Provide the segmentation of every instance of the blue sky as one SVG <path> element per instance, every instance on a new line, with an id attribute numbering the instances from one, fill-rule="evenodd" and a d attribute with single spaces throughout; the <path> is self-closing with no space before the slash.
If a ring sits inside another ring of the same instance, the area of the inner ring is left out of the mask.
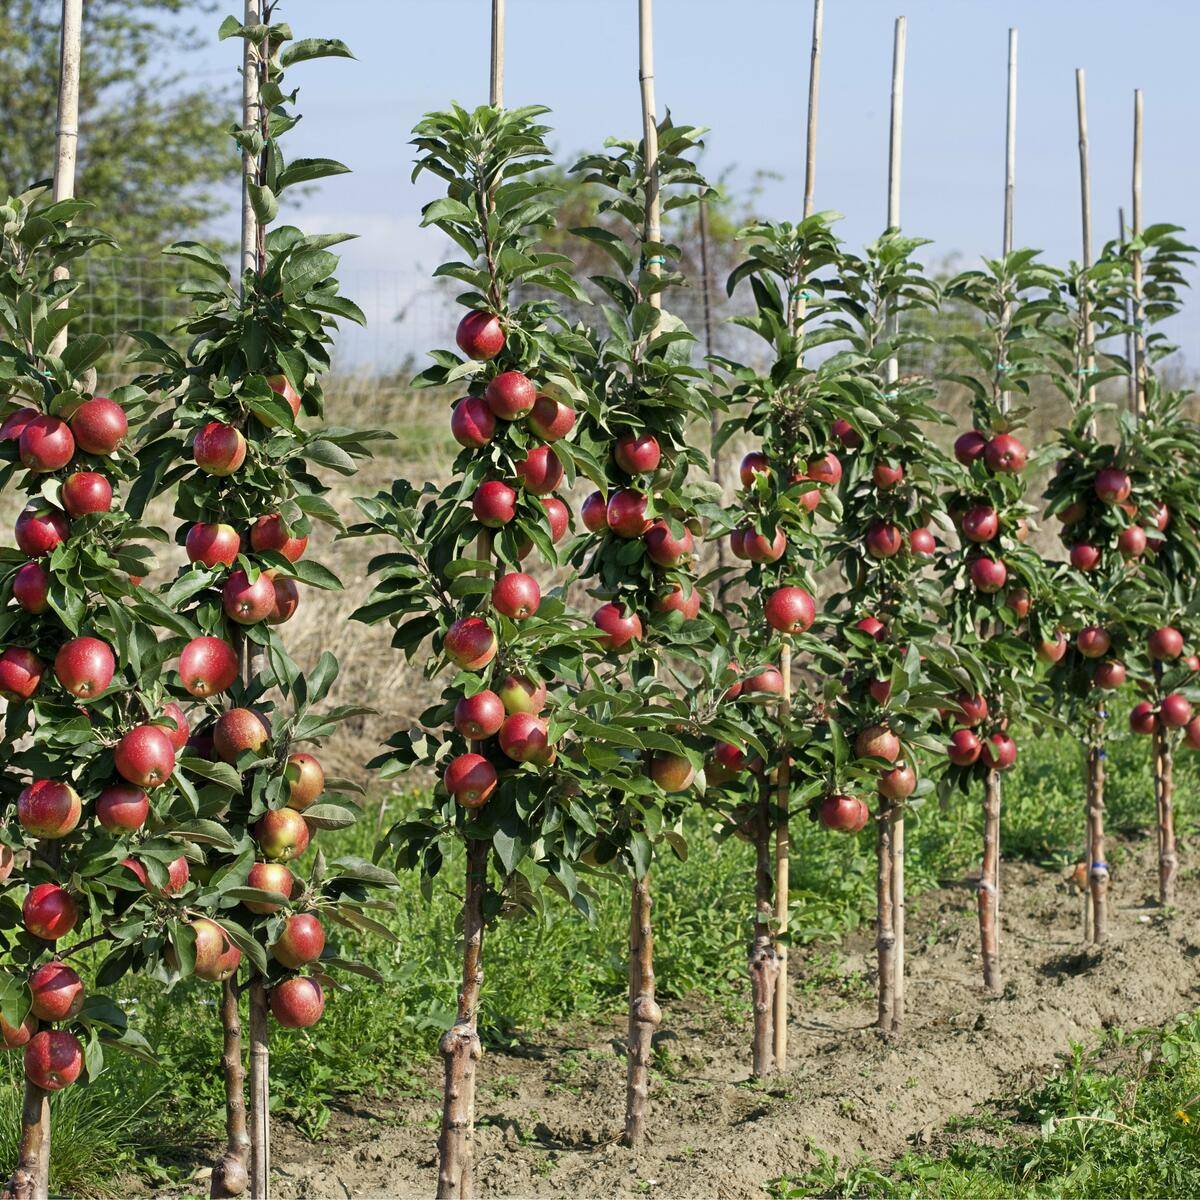
<path id="1" fill-rule="evenodd" d="M 852 244 L 866 241 L 883 227 L 888 104 L 893 18 L 903 10 L 909 25 L 904 143 L 903 226 L 935 240 L 938 253 L 974 257 L 999 252 L 1007 28 L 1020 29 L 1016 240 L 1062 260 L 1079 253 L 1074 67 L 1087 69 L 1097 241 L 1115 233 L 1117 205 L 1128 205 L 1133 88 L 1141 86 L 1146 96 L 1145 212 L 1148 221 L 1171 220 L 1200 236 L 1195 57 L 1200 40 L 1200 3 L 1190 0 L 847 0 L 826 0 L 816 204 L 845 214 L 841 232 Z M 359 57 L 354 63 L 331 60 L 296 68 L 305 120 L 291 139 L 291 154 L 332 154 L 355 170 L 308 197 L 294 218 L 307 227 L 356 229 L 363 236 L 346 254 L 348 292 L 386 275 L 377 299 L 365 297 L 375 319 L 389 318 L 392 292 L 417 286 L 442 254 L 437 234 L 417 229 L 419 207 L 434 194 L 435 180 L 412 186 L 409 130 L 420 114 L 455 100 L 470 106 L 487 100 L 489 0 L 284 0 L 280 12 L 298 34 L 342 36 Z M 811 9 L 808 0 L 656 0 L 656 72 L 659 103 L 681 120 L 711 127 L 705 165 L 711 177 L 729 166 L 744 184 L 759 170 L 774 171 L 759 205 L 769 217 L 795 217 L 800 204 Z M 636 0 L 509 0 L 507 102 L 549 104 L 556 148 L 564 157 L 599 145 L 605 136 L 638 133 Z M 236 45 L 215 43 L 196 66 L 206 85 L 236 93 Z M 1173 330 L 1192 363 L 1200 359 L 1200 319 L 1193 311 Z"/>

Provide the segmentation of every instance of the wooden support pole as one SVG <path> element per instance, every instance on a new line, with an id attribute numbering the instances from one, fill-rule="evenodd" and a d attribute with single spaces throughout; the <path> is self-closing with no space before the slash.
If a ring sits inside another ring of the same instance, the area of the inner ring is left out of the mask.
<path id="1" fill-rule="evenodd" d="M 57 108 L 55 164 L 53 183 L 53 197 L 56 202 L 73 198 L 75 194 L 79 120 L 79 104 L 82 40 L 82 20 L 83 0 L 63 0 L 60 45 L 60 71 Z M 68 331 L 65 326 L 53 338 L 50 350 L 53 355 L 60 356 L 67 345 Z M 70 277 L 67 266 L 57 266 L 53 274 L 55 281 Z M 45 1145 L 49 1148 L 48 1130 Z"/>
<path id="2" fill-rule="evenodd" d="M 250 1121 L 251 1143 L 250 1168 L 250 1193 L 252 1200 L 269 1200 L 270 1190 L 269 1043 L 269 1014 L 268 995 L 264 977 L 256 972 L 251 979 L 249 991 L 250 1075 L 250 1094 L 251 1100 Z"/>
<path id="3" fill-rule="evenodd" d="M 814 0 L 813 13 L 805 152 L 805 171 L 803 211 L 805 217 L 811 216 L 814 210 L 816 135 L 819 102 L 821 58 L 822 48 L 824 0 Z"/>
<path id="4" fill-rule="evenodd" d="M 715 351 L 711 283 L 710 241 L 707 198 L 702 191 L 698 204 L 698 229 L 700 244 L 702 305 L 706 356 L 711 357 Z M 711 478 L 720 487 L 723 483 L 723 473 L 720 452 L 716 449 L 715 442 L 719 432 L 721 420 L 719 411 L 714 407 L 710 415 L 710 460 Z M 718 563 L 723 570 L 730 566 L 727 538 L 720 538 L 717 542 Z"/>
<path id="5" fill-rule="evenodd" d="M 489 104 L 495 108 L 503 108 L 504 101 L 506 0 L 492 0 L 491 13 L 491 43 L 490 66 Z"/>
<path id="6" fill-rule="evenodd" d="M 652 244 L 649 255 L 642 264 L 642 270 L 656 278 L 661 275 L 661 255 L 657 248 L 662 239 L 661 222 L 661 201 L 659 187 L 658 146 L 653 46 L 653 0 L 638 0 L 639 24 L 639 82 L 642 110 L 644 158 L 646 175 L 644 242 Z M 661 294 L 655 289 L 647 300 L 653 308 L 661 308 Z"/>
<path id="7" fill-rule="evenodd" d="M 752 1068 L 753 1076 L 761 1079 L 771 1074 L 774 1068 L 773 1047 L 773 1003 L 779 975 L 779 962 L 771 931 L 773 874 L 771 856 L 771 790 L 769 778 L 759 780 L 757 812 L 753 823 L 756 853 L 755 888 L 755 921 L 749 955 L 749 970 L 753 1011 Z"/>
<path id="8" fill-rule="evenodd" d="M 1137 248 L 1132 255 L 1134 407 L 1135 414 L 1139 419 L 1145 414 L 1146 400 L 1146 375 L 1143 288 L 1143 264 L 1141 251 Z M 1138 88 L 1134 94 L 1134 135 L 1132 177 L 1132 237 L 1139 239 L 1143 231 L 1142 195 L 1143 141 L 1143 93 Z"/>
<path id="9" fill-rule="evenodd" d="M 1126 331 L 1124 336 L 1125 350 L 1125 359 L 1128 366 L 1127 382 L 1128 386 L 1128 403 L 1130 412 L 1138 417 L 1137 402 L 1136 365 L 1134 358 L 1134 346 L 1132 329 L 1133 317 L 1133 310 L 1130 298 L 1126 293 L 1123 303 Z M 1124 206 L 1119 206 L 1118 211 L 1118 224 L 1119 242 L 1123 247 L 1126 240 L 1127 232 Z"/>

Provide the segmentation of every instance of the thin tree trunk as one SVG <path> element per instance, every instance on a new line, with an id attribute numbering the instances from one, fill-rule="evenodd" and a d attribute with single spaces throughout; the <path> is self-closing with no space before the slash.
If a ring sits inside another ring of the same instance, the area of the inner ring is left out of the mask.
<path id="1" fill-rule="evenodd" d="M 632 883 L 631 898 L 626 1116 L 622 1143 L 636 1151 L 644 1148 L 649 1105 L 649 1076 L 654 1034 L 661 1022 L 661 1011 L 656 1001 L 650 878 L 648 874 Z"/>
<path id="2" fill-rule="evenodd" d="M 749 956 L 749 970 L 754 1019 L 752 1050 L 752 1070 L 755 1077 L 764 1078 L 774 1071 L 773 1042 L 773 1015 L 774 997 L 779 975 L 779 960 L 771 935 L 773 877 L 771 858 L 771 829 L 769 784 L 765 779 L 759 787 L 759 809 L 755 826 L 756 863 L 755 884 L 755 920 Z"/>
<path id="3" fill-rule="evenodd" d="M 223 983 L 220 1013 L 223 1031 L 222 1071 L 224 1076 L 226 1120 L 226 1145 L 224 1153 L 212 1171 L 210 1197 L 225 1198 L 243 1195 L 249 1179 L 250 1140 L 247 1125 L 242 1035 L 236 976 Z"/>
<path id="4" fill-rule="evenodd" d="M 470 1200 L 475 1194 L 473 1145 L 476 1065 L 483 1054 L 478 1032 L 478 1007 L 483 978 L 482 958 L 484 927 L 483 904 L 490 842 L 482 839 L 471 839 L 467 841 L 466 886 L 463 903 L 463 971 L 455 1024 L 443 1035 L 439 1048 L 444 1062 L 444 1106 L 439 1148 L 438 1200 Z"/>
<path id="5" fill-rule="evenodd" d="M 878 967 L 878 1007 L 877 1026 L 884 1034 L 890 1034 L 893 1028 L 895 997 L 895 943 L 892 872 L 894 863 L 892 841 L 892 804 L 881 796 L 877 822 L 877 901 L 876 944 Z"/>
<path id="6" fill-rule="evenodd" d="M 17 1161 L 14 1170 L 3 1191 L 4 1200 L 48 1200 L 48 1171 L 43 1176 L 43 1163 L 48 1165 L 50 1134 L 49 1093 L 26 1079 L 21 1114 L 21 1127 Z"/>
<path id="7" fill-rule="evenodd" d="M 1093 758 L 1094 742 L 1085 741 L 1081 743 L 1083 751 L 1083 773 L 1085 789 L 1085 876 L 1082 888 L 1082 922 L 1084 943 L 1090 943 L 1093 939 L 1093 905 L 1090 887 L 1090 881 L 1094 863 L 1094 853 L 1092 837 L 1092 811 L 1094 800 L 1094 779 Z"/>
<path id="8" fill-rule="evenodd" d="M 1105 858 L 1104 796 L 1105 782 L 1105 756 L 1102 731 L 1089 752 L 1090 778 L 1089 837 L 1090 855 L 1088 887 L 1091 901 L 1092 919 L 1092 936 L 1095 944 L 1103 944 L 1107 938 L 1108 914 L 1107 896 L 1108 882 L 1108 870 Z"/>
<path id="9" fill-rule="evenodd" d="M 998 993 L 1001 988 L 999 933 L 1000 920 L 999 895 L 1001 785 L 999 773 L 993 770 L 988 772 L 985 782 L 983 853 L 978 902 L 984 986 L 990 993 Z"/>
<path id="10" fill-rule="evenodd" d="M 788 949 L 786 938 L 789 923 L 790 857 L 789 813 L 791 786 L 791 759 L 788 732 L 791 710 L 792 680 L 792 649 L 786 638 L 781 652 L 780 669 L 784 685 L 779 704 L 779 719 L 782 732 L 777 777 L 775 848 L 775 919 L 778 974 L 774 997 L 773 1057 L 775 1071 L 786 1070 L 787 1061 L 789 1002 Z"/>
<path id="11" fill-rule="evenodd" d="M 905 826 L 902 806 L 897 806 L 892 823 L 892 917 L 896 944 L 894 959 L 893 1008 L 891 1029 L 894 1035 L 899 1035 L 903 1030 L 905 1015 L 905 943 L 904 937 L 906 910 L 905 871 L 905 852 L 904 848 Z"/>
<path id="12" fill-rule="evenodd" d="M 263 976 L 256 974 L 251 977 L 249 992 L 250 1081 L 250 1174 L 251 1200 L 269 1200 L 270 1184 L 269 1049 L 269 1010 L 267 990 Z"/>
<path id="13" fill-rule="evenodd" d="M 1173 812 L 1173 750 L 1168 732 L 1162 731 L 1159 750 L 1161 790 L 1161 847 L 1159 871 L 1159 887 L 1160 903 L 1164 906 L 1173 905 L 1175 900 L 1175 882 L 1178 864 Z"/>

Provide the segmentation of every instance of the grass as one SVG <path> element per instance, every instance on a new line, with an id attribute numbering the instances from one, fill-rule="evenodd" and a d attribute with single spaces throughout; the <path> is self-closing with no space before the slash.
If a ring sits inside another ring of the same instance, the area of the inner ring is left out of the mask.
<path id="1" fill-rule="evenodd" d="M 462 865 L 451 860 L 431 903 L 421 896 L 416 878 L 405 876 L 388 922 L 397 940 L 356 939 L 339 929 L 343 949 L 373 964 L 388 981 L 382 988 L 358 979 L 330 998 L 324 1019 L 312 1031 L 272 1035 L 273 1107 L 309 1135 L 319 1135 L 338 1095 L 427 1091 L 432 1113 L 437 1104 L 426 1075 L 440 1034 L 451 1019 L 459 972 L 455 887 Z M 221 1129 L 222 1105 L 215 987 L 193 983 L 169 993 L 151 980 L 128 981 L 122 997 L 159 1057 L 156 1066 L 116 1055 L 97 1084 L 61 1095 L 54 1142 L 56 1191 L 73 1195 L 111 1195 L 135 1168 L 143 1181 L 184 1185 Z M 622 1009 L 626 987 L 627 898 L 620 882 L 597 879 L 596 918 L 590 926 L 565 907 L 553 907 L 543 922 L 528 918 L 504 923 L 487 936 L 482 1034 L 492 1046 L 535 1035 L 546 1024 L 608 1016 Z M 697 808 L 690 817 L 688 861 L 665 860 L 656 870 L 657 975 L 664 1004 L 693 993 L 717 1001 L 733 1021 L 748 1019 L 744 956 L 752 857 L 748 845 L 716 837 L 706 814 Z M 874 899 L 873 849 L 868 832 L 857 838 L 836 837 L 800 816 L 793 823 L 793 927 L 808 967 L 807 986 L 862 990 L 870 981 L 841 978 L 840 939 L 871 921 Z M 1082 829 L 1080 750 L 1068 738 L 1047 737 L 1026 747 L 1005 791 L 1005 854 L 1062 867 L 1078 858 Z M 907 861 L 912 895 L 966 876 L 976 865 L 981 837 L 979 797 L 940 804 L 931 800 L 910 821 Z M 1125 833 L 1146 829 L 1153 809 L 1146 740 L 1121 737 L 1111 745 L 1110 827 Z M 14 1054 L 0 1078 L 0 1134 L 14 1130 L 20 1095 Z M 1191 829 L 1197 761 L 1181 756 L 1177 773 L 1181 838 Z M 327 852 L 370 853 L 373 821 L 320 839 Z M 414 797 L 389 797 L 384 820 L 395 820 Z M 0 1167 L 11 1160 L 11 1141 L 0 1141 Z M 1083 1137 L 1086 1131 L 1064 1127 L 1061 1137 Z"/>
<path id="2" fill-rule="evenodd" d="M 814 1196 L 847 1197 L 910 1197 L 943 1200 L 999 1200 L 1012 1196 L 1060 1198 L 1194 1196 L 1200 1173 L 1200 1015 L 1194 1015 L 1165 1030 L 1132 1034 L 1112 1033 L 1092 1052 L 1073 1044 L 1061 1071 L 1014 1101 L 980 1117 L 958 1120 L 943 1133 L 940 1147 L 932 1153 L 910 1154 L 885 1167 L 864 1161 L 847 1167 L 831 1156 L 819 1155 L 819 1167 L 807 1175 L 773 1181 L 768 1193 L 777 1200 Z"/>

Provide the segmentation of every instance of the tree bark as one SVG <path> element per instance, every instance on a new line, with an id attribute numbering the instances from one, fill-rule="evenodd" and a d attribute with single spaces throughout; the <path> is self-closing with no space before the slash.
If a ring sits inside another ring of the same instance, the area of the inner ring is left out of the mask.
<path id="1" fill-rule="evenodd" d="M 633 882 L 631 898 L 626 1116 L 622 1143 L 638 1152 L 645 1144 L 649 1102 L 649 1076 L 654 1034 L 661 1022 L 661 1011 L 655 998 L 654 952 L 651 913 L 652 901 L 649 874 Z"/>
<path id="2" fill-rule="evenodd" d="M 1090 897 L 1092 938 L 1095 944 L 1103 944 L 1107 937 L 1108 915 L 1107 895 L 1108 885 L 1108 869 L 1106 861 L 1104 814 L 1105 756 L 1102 741 L 1098 739 L 1089 749 L 1089 790 L 1088 830 L 1089 854 L 1088 887 Z"/>
<path id="3" fill-rule="evenodd" d="M 756 862 L 755 887 L 755 921 L 749 955 L 749 970 L 753 1008 L 752 1073 L 757 1078 L 764 1078 L 774 1071 L 773 1036 L 773 1018 L 774 996 L 779 974 L 779 963 L 771 932 L 773 879 L 771 859 L 771 830 L 769 785 L 764 781 L 760 788 L 759 811 L 755 826 Z"/>
<path id="4" fill-rule="evenodd" d="M 886 1035 L 892 1034 L 894 1021 L 896 964 L 895 960 L 896 944 L 893 901 L 893 806 L 881 796 L 877 822 L 877 901 L 876 944 L 878 968 L 878 1003 L 877 1028 Z"/>
<path id="5" fill-rule="evenodd" d="M 270 1188 L 269 1046 L 269 1010 L 267 990 L 263 976 L 256 974 L 251 979 L 249 995 L 250 1063 L 250 1128 L 251 1200 L 268 1200 Z"/>
<path id="6" fill-rule="evenodd" d="M 896 945 L 894 958 L 895 968 L 893 995 L 892 1031 L 895 1036 L 902 1032 L 905 1018 L 905 945 L 906 892 L 905 883 L 905 823 L 902 806 L 894 810 L 892 826 L 892 913 Z"/>
<path id="7" fill-rule="evenodd" d="M 49 1093 L 26 1079 L 21 1114 L 21 1129 L 17 1161 L 12 1175 L 5 1185 L 3 1192 L 4 1200 L 47 1200 L 50 1135 Z"/>
<path id="8" fill-rule="evenodd" d="M 438 1145 L 439 1151 L 438 1200 L 468 1200 L 475 1195 L 473 1140 L 476 1066 L 482 1053 L 478 1030 L 478 1007 L 483 978 L 482 956 L 484 924 L 483 903 L 490 842 L 480 839 L 469 839 L 467 843 L 466 886 L 463 903 L 463 970 L 455 1024 L 443 1036 L 439 1047 L 444 1062 L 444 1097 L 442 1127 Z"/>
<path id="9" fill-rule="evenodd" d="M 997 771 L 988 771 L 985 782 L 983 854 L 978 896 L 978 905 L 984 986 L 990 993 L 998 993 L 1001 989 L 999 938 L 1000 913 L 999 900 L 1001 782 Z"/>
<path id="10" fill-rule="evenodd" d="M 245 1191 L 249 1177 L 250 1140 L 247 1125 L 242 1037 L 236 976 L 223 982 L 220 1012 L 223 1032 L 222 1070 L 224 1079 L 226 1119 L 226 1147 L 212 1174 L 210 1196 L 217 1200 L 242 1195 Z"/>
<path id="11" fill-rule="evenodd" d="M 1173 905 L 1175 898 L 1175 882 L 1178 864 L 1173 812 L 1173 749 L 1170 742 L 1170 736 L 1165 730 L 1159 734 L 1158 765 L 1160 808 L 1159 895 L 1162 906 Z"/>

